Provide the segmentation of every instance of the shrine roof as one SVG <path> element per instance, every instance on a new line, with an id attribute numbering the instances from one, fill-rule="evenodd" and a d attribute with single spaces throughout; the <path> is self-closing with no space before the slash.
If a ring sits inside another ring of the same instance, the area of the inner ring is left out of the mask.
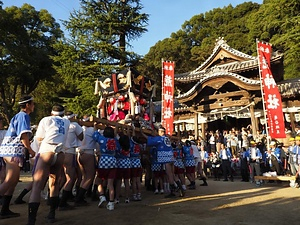
<path id="1" fill-rule="evenodd" d="M 281 92 L 282 97 L 291 97 L 300 96 L 300 78 L 295 78 L 297 79 L 291 79 L 282 81 L 277 84 L 280 94 Z"/>
<path id="2" fill-rule="evenodd" d="M 294 96 L 300 96 L 300 78 L 295 78 L 297 79 L 291 79 L 279 82 L 277 84 L 279 91 L 282 96 L 282 97 L 286 97 L 286 98 Z M 179 103 L 178 98 L 179 97 L 175 97 L 174 102 L 174 108 L 175 112 L 179 113 L 180 112 L 190 112 L 192 107 L 187 106 L 185 103 Z M 161 101 L 156 101 L 158 102 L 154 102 L 155 108 L 155 112 L 161 112 Z M 255 81 L 257 82 L 253 82 L 253 84 L 259 84 L 259 81 Z"/>
<path id="3" fill-rule="evenodd" d="M 211 72 L 205 76 L 204 76 L 201 78 L 199 80 L 190 90 L 182 94 L 180 94 L 175 98 L 180 99 L 186 98 L 190 96 L 196 91 L 197 91 L 198 87 L 200 87 L 202 83 L 209 80 L 218 78 L 219 77 L 229 76 L 229 77 L 237 79 L 244 83 L 248 85 L 260 85 L 260 81 L 258 80 L 251 79 L 241 76 L 241 75 L 225 71 L 220 71 L 216 72 Z"/>
<path id="4" fill-rule="evenodd" d="M 183 83 L 190 82 L 201 79 L 202 77 L 207 76 L 212 72 L 219 71 L 226 71 L 234 73 L 255 69 L 258 69 L 259 64 L 258 63 L 258 56 L 251 56 L 247 54 L 241 52 L 229 46 L 223 38 L 219 38 L 216 43 L 215 47 L 212 52 L 212 53 L 207 59 L 207 60 L 194 70 L 186 73 L 179 74 L 175 74 L 175 81 Z M 241 59 L 236 61 L 217 65 L 210 67 L 209 66 L 214 60 L 217 55 L 222 49 L 227 52 Z M 282 58 L 282 54 L 278 52 L 272 52 L 271 63 L 275 62 Z"/>

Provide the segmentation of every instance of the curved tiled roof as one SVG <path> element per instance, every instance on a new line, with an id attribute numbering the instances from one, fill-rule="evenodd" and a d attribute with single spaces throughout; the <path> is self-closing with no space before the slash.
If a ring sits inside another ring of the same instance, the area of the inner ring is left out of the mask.
<path id="1" fill-rule="evenodd" d="M 234 62 L 216 66 L 213 67 L 205 70 L 206 71 L 199 71 L 196 73 L 191 74 L 193 73 L 180 74 L 180 76 L 175 76 L 175 80 L 181 82 L 188 82 L 198 80 L 204 77 L 204 76 L 208 76 L 209 73 L 217 72 L 222 71 L 231 71 L 229 72 L 234 73 L 242 70 L 240 68 L 249 70 L 250 69 L 254 69 L 258 68 L 258 62 L 257 57 L 255 60 L 251 60 L 242 62 Z"/>
<path id="2" fill-rule="evenodd" d="M 296 78 L 298 79 L 291 79 L 280 82 L 277 84 L 280 94 L 281 92 L 282 97 L 299 96 L 300 96 L 300 78 Z M 192 108 L 193 107 L 188 106 L 184 103 L 179 103 L 178 101 L 178 97 L 174 98 L 174 108 L 175 112 L 190 112 Z M 155 102 L 155 112 L 161 112 L 161 102 L 159 101 L 160 102 Z M 259 84 L 259 81 L 255 83 L 255 84 Z"/>
<path id="3" fill-rule="evenodd" d="M 189 82 L 194 81 L 200 79 L 208 73 L 221 70 L 228 71 L 233 73 L 240 72 L 244 70 L 258 69 L 259 65 L 258 58 L 257 56 L 252 56 L 248 55 L 230 47 L 223 39 L 218 39 L 217 42 L 212 54 L 210 56 L 205 62 L 196 69 L 193 71 L 185 73 L 179 74 L 175 74 L 175 80 L 179 82 Z M 245 58 L 245 61 L 237 61 L 219 65 L 216 65 L 210 68 L 204 70 L 205 66 L 214 58 L 221 48 L 237 56 Z M 282 58 L 282 54 L 278 52 L 272 52 L 271 62 L 277 61 L 278 59 Z"/>
<path id="4" fill-rule="evenodd" d="M 177 99 L 185 98 L 193 94 L 197 89 L 199 85 L 208 80 L 214 79 L 218 77 L 227 76 L 234 78 L 235 78 L 246 84 L 251 85 L 260 85 L 260 80 L 255 80 L 247 78 L 244 77 L 238 74 L 232 73 L 225 71 L 218 71 L 220 72 L 215 72 L 210 74 L 203 77 L 187 92 L 183 94 L 176 96 Z"/>
<path id="5" fill-rule="evenodd" d="M 226 41 L 225 41 L 223 37 L 216 40 L 216 43 L 211 55 L 207 58 L 208 59 L 197 68 L 193 71 L 189 73 L 193 74 L 196 73 L 203 69 L 211 60 L 211 59 L 215 57 L 215 55 L 220 51 L 218 50 L 223 49 L 239 57 L 240 57 L 251 60 L 252 59 L 256 59 L 256 57 L 252 56 L 249 55 L 239 51 L 229 46 Z"/>
<path id="6" fill-rule="evenodd" d="M 281 92 L 282 97 L 283 97 L 300 96 L 300 78 L 295 78 L 297 79 L 291 79 L 280 82 L 277 84 L 280 94 Z"/>

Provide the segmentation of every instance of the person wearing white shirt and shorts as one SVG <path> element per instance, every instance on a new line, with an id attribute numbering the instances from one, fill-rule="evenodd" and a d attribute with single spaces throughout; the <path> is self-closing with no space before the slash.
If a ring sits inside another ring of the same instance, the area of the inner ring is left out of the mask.
<path id="1" fill-rule="evenodd" d="M 72 209 L 74 208 L 67 203 L 67 202 L 70 198 L 74 197 L 72 193 L 72 189 L 75 183 L 76 179 L 76 169 L 77 163 L 76 152 L 76 148 L 80 145 L 79 142 L 83 140 L 83 128 L 76 122 L 70 121 L 70 123 L 66 141 L 65 146 L 66 148 L 65 152 L 64 165 L 63 163 L 66 180 L 66 181 L 63 187 L 62 195 L 60 201 L 58 210 L 62 211 Z M 72 112 L 70 111 L 65 113 L 65 118 L 70 120 L 74 118 L 75 116 L 76 115 Z"/>
<path id="2" fill-rule="evenodd" d="M 82 141 L 80 146 L 78 147 L 79 151 L 78 163 L 82 174 L 82 181 L 81 181 L 79 190 L 75 199 L 75 206 L 83 206 L 87 204 L 87 203 L 84 199 L 85 194 L 92 184 L 95 177 L 96 169 L 96 164 L 95 151 L 97 147 L 97 143 L 94 141 L 93 137 L 94 131 L 94 127 L 92 127 L 82 126 L 83 130 L 83 135 L 84 137 Z M 89 120 L 89 116 L 87 116 L 81 120 L 85 121 L 85 122 Z"/>
<path id="3" fill-rule="evenodd" d="M 54 105 L 51 112 L 51 116 L 45 117 L 40 121 L 36 134 L 36 138 L 40 145 L 39 154 L 34 171 L 33 178 L 33 185 L 28 206 L 28 221 L 27 225 L 35 225 L 37 212 L 40 204 L 41 192 L 49 175 L 49 182 L 50 196 L 49 200 L 50 206 L 50 210 L 48 216 L 46 217 L 47 221 L 51 223 L 55 222 L 55 211 L 59 202 L 59 187 L 58 180 L 61 175 L 61 169 L 63 165 L 64 157 L 64 147 L 70 123 L 69 120 L 62 118 L 64 114 L 64 107 L 60 105 Z"/>

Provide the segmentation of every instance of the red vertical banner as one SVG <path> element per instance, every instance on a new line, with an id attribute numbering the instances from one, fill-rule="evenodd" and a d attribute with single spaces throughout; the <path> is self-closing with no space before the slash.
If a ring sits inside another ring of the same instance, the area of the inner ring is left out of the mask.
<path id="1" fill-rule="evenodd" d="M 259 64 L 262 82 L 262 88 L 265 108 L 267 115 L 267 119 L 269 130 L 269 134 L 271 138 L 286 138 L 284 119 L 283 115 L 282 106 L 281 96 L 279 92 L 278 88 L 272 74 L 270 67 L 271 51 L 272 53 L 271 45 L 267 43 L 258 42 L 257 45 L 259 60 Z"/>
<path id="2" fill-rule="evenodd" d="M 173 131 L 174 110 L 174 71 L 175 63 L 173 62 L 167 61 L 163 61 L 162 64 L 162 102 L 161 119 L 162 125 L 166 130 L 166 134 L 171 135 L 172 135 Z"/>

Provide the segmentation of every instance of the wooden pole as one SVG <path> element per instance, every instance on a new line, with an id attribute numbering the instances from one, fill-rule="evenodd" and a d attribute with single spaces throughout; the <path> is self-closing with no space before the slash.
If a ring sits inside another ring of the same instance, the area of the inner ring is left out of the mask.
<path id="1" fill-rule="evenodd" d="M 120 129 L 120 131 L 123 130 L 127 129 L 129 131 L 133 129 L 135 130 L 136 135 L 140 136 L 141 130 L 142 129 L 143 129 L 143 133 L 144 133 L 149 136 L 156 136 L 159 134 L 153 129 L 146 129 L 136 127 L 132 127 L 131 125 L 119 123 L 114 121 L 110 121 L 105 119 L 93 117 L 90 117 L 90 121 L 84 121 L 75 119 L 71 119 L 71 121 L 76 122 L 80 125 L 82 126 L 93 127 L 95 122 L 97 123 L 96 125 L 97 129 L 104 129 L 105 127 L 110 126 Z M 181 137 L 170 136 L 168 137 L 172 140 L 181 140 Z"/>
<path id="2" fill-rule="evenodd" d="M 251 123 L 252 129 L 252 134 L 253 136 L 256 135 L 257 131 L 256 121 L 254 109 L 254 104 L 252 105 L 251 103 L 250 108 Z"/>
<path id="3" fill-rule="evenodd" d="M 199 136 L 198 123 L 198 113 L 196 113 L 198 112 L 194 113 L 194 136 L 195 140 L 197 140 Z"/>

